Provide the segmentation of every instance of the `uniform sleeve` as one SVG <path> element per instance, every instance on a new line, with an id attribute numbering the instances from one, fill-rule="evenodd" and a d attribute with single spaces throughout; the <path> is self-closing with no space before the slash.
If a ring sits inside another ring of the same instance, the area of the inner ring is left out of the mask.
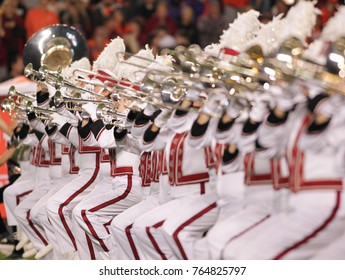
<path id="1" fill-rule="evenodd" d="M 24 145 L 33 146 L 37 146 L 39 143 L 39 141 L 35 134 L 32 133 L 28 134 L 23 140 L 22 138 L 22 142 Z"/>
<path id="2" fill-rule="evenodd" d="M 71 142 L 74 147 L 78 148 L 79 146 L 79 137 L 77 128 L 72 126 L 70 123 L 67 123 L 61 127 L 59 131 L 59 132 Z"/>
<path id="3" fill-rule="evenodd" d="M 205 124 L 201 125 L 197 123 L 197 121 L 194 122 L 186 140 L 188 144 L 189 145 L 194 148 L 199 149 L 205 147 L 211 146 L 214 138 L 214 132 L 216 128 L 218 121 L 217 119 L 212 118 Z"/>
<path id="4" fill-rule="evenodd" d="M 116 146 L 116 142 L 114 136 L 114 128 L 113 126 L 110 130 L 106 129 L 106 128 L 102 120 L 98 120 L 93 123 L 90 126 L 91 131 L 93 135 L 93 139 L 97 142 L 97 146 L 108 149 L 117 147 Z"/>
<path id="5" fill-rule="evenodd" d="M 46 132 L 50 140 L 56 143 L 62 144 L 63 145 L 70 146 L 71 143 L 69 139 L 68 139 L 59 131 L 57 126 L 52 126 L 54 127 L 46 127 Z"/>
<path id="6" fill-rule="evenodd" d="M 258 129 L 258 133 L 255 145 L 258 157 L 268 159 L 276 156 L 280 156 L 284 153 L 286 146 L 287 142 L 288 120 L 289 113 L 284 113 L 283 117 L 277 117 L 275 113 L 272 111 Z"/>
<path id="7" fill-rule="evenodd" d="M 154 135 L 154 137 L 150 137 L 150 127 L 146 130 L 146 131 L 143 137 L 139 143 L 140 143 L 140 147 L 142 151 L 149 152 L 155 150 L 161 150 L 165 149 L 166 144 L 169 138 L 169 136 L 172 136 L 172 131 L 166 128 L 163 128 Z"/>

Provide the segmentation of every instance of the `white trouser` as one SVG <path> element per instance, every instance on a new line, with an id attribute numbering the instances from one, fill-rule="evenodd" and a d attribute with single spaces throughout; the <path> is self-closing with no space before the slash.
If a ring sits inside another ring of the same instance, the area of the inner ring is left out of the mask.
<path id="1" fill-rule="evenodd" d="M 57 242 L 54 229 L 52 225 L 49 220 L 47 213 L 47 201 L 57 192 L 65 185 L 70 181 L 78 175 L 71 175 L 69 174 L 65 176 L 59 181 L 53 181 L 49 191 L 32 207 L 31 212 L 31 217 L 32 221 L 38 225 L 43 228 L 49 243 L 53 246 L 54 259 L 62 259 L 62 255 L 60 251 L 59 245 Z"/>
<path id="2" fill-rule="evenodd" d="M 153 194 L 148 197 L 144 200 L 128 209 L 114 218 L 112 222 L 110 227 L 110 231 L 112 236 L 113 246 L 116 252 L 118 259 L 127 260 L 131 259 L 132 260 L 140 258 L 138 252 L 135 237 L 132 233 L 131 230 L 134 222 L 137 218 L 158 206 L 159 206 L 159 194 Z"/>
<path id="3" fill-rule="evenodd" d="M 137 248 L 140 259 L 168 259 L 164 252 L 170 252 L 171 250 L 169 245 L 162 232 L 162 225 L 168 217 L 175 214 L 176 209 L 179 209 L 200 196 L 200 191 L 205 189 L 205 193 L 212 192 L 210 184 L 207 183 L 203 184 L 199 184 L 171 187 L 169 195 L 174 198 L 174 199 L 155 208 L 141 216 L 133 222 L 132 232 L 138 242 Z"/>
<path id="4" fill-rule="evenodd" d="M 127 209 L 141 201 L 141 178 L 136 176 L 127 175 L 125 176 L 117 176 L 111 180 L 107 180 L 106 184 L 100 184 L 74 208 L 73 213 L 74 218 L 78 224 L 87 234 L 95 245 L 105 253 L 113 251 L 112 243 L 110 233 L 107 227 L 109 226 L 113 218 Z M 81 259 L 86 259 L 90 258 L 89 254 L 81 256 L 82 252 L 78 252 Z"/>
<path id="5" fill-rule="evenodd" d="M 240 249 L 235 249 L 239 247 L 235 242 L 231 243 L 225 248 L 224 255 L 226 259 L 309 259 L 332 241 L 341 236 L 344 230 L 345 214 L 344 210 L 345 203 L 341 193 L 327 190 L 315 190 L 296 193 L 291 195 L 290 201 L 291 209 L 287 212 L 278 214 L 264 227 L 260 228 L 256 231 L 255 240 L 253 239 Z"/>
<path id="6" fill-rule="evenodd" d="M 316 260 L 345 260 L 345 232 L 341 236 L 324 248 L 317 252 L 316 253 L 311 259 Z M 345 226 L 344 225 L 344 229 L 345 231 Z"/>
<path id="7" fill-rule="evenodd" d="M 174 259 L 196 259 L 199 257 L 195 255 L 195 246 L 197 246 L 204 233 L 212 227 L 216 221 L 218 212 L 217 204 L 216 202 L 218 197 L 215 189 L 213 192 L 203 195 L 192 200 L 187 204 L 178 209 L 175 213 L 166 219 L 162 227 L 162 232 L 166 240 L 170 247 L 170 250 L 165 250 L 164 254 L 169 260 Z"/>
<path id="8" fill-rule="evenodd" d="M 48 217 L 54 229 L 57 242 L 58 242 L 61 253 L 64 254 L 71 252 L 77 251 L 77 244 L 75 238 L 71 216 L 74 208 L 83 198 L 87 196 L 98 182 L 99 169 L 97 168 L 87 172 L 81 173 L 73 180 L 63 187 L 48 200 L 47 205 L 47 211 Z"/>
<path id="9" fill-rule="evenodd" d="M 31 210 L 36 203 L 48 192 L 48 188 L 35 188 L 18 206 L 15 210 L 15 214 L 18 224 L 20 227 L 28 237 L 31 242 L 34 246 L 37 251 L 44 247 L 44 246 L 48 245 L 48 241 L 45 233 L 43 228 L 33 222 L 31 218 Z"/>
<path id="10" fill-rule="evenodd" d="M 7 222 L 9 226 L 13 226 L 17 225 L 17 223 L 14 212 L 15 209 L 24 198 L 33 190 L 35 182 L 35 178 L 27 179 L 29 178 L 22 178 L 20 177 L 10 186 L 5 189 L 3 194 L 4 202 L 7 218 Z"/>
<path id="11" fill-rule="evenodd" d="M 222 258 L 222 253 L 226 244 L 240 237 L 240 236 L 264 222 L 269 218 L 273 210 L 272 203 L 274 195 L 274 191 L 271 185 L 261 185 L 257 186 L 253 186 L 245 187 L 244 199 L 242 203 L 237 200 L 236 196 L 234 201 L 233 210 L 230 203 L 228 209 L 221 210 L 221 217 L 213 227 L 209 231 L 206 236 L 207 246 L 210 253 L 209 257 L 216 260 Z M 237 175 L 237 179 L 241 179 L 241 175 L 235 174 L 233 175 L 234 183 L 243 185 L 243 181 L 235 180 Z M 245 207 L 239 211 L 241 204 Z M 225 218 L 225 214 L 226 212 L 229 216 Z"/>

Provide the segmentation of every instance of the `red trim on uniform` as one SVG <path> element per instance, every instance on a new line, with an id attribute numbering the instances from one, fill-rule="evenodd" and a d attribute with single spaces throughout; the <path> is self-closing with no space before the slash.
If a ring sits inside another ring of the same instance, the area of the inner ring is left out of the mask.
<path id="1" fill-rule="evenodd" d="M 304 153 L 298 149 L 298 144 L 299 140 L 303 132 L 312 119 L 312 117 L 309 113 L 304 119 L 296 137 L 292 150 L 291 160 L 289 168 L 290 168 L 290 179 L 291 177 L 290 189 L 294 192 L 304 190 L 327 189 L 331 189 L 339 191 L 343 190 L 342 189 L 342 179 L 340 178 L 333 179 L 329 178 L 314 180 L 305 181 L 303 177 L 304 173 L 304 169 L 303 165 L 304 161 Z"/>
<path id="2" fill-rule="evenodd" d="M 91 239 L 90 238 L 85 231 L 85 235 L 87 243 L 89 249 L 90 255 L 91 260 L 96 260 L 95 254 Z"/>
<path id="3" fill-rule="evenodd" d="M 110 162 L 110 156 L 108 152 L 108 154 L 104 151 L 106 150 L 102 148 L 101 151 L 101 162 L 103 163 Z"/>
<path id="4" fill-rule="evenodd" d="M 130 245 L 132 252 L 134 256 L 135 260 L 140 260 L 140 258 L 137 250 L 133 239 L 130 231 L 133 226 L 133 222 L 132 224 L 128 225 L 125 229 L 126 236 Z"/>
<path id="5" fill-rule="evenodd" d="M 184 153 L 184 142 L 188 134 L 189 133 L 185 132 L 180 134 L 175 134 L 171 144 L 169 156 L 169 184 L 173 186 L 181 186 L 188 184 L 192 184 L 204 182 L 209 182 L 209 172 L 196 173 L 198 174 L 183 175 L 182 170 L 183 157 Z"/>
<path id="6" fill-rule="evenodd" d="M 234 56 L 238 56 L 240 53 L 233 49 L 229 48 L 223 48 L 221 49 L 222 53 L 223 53 L 227 55 Z"/>
<path id="7" fill-rule="evenodd" d="M 29 225 L 31 228 L 39 238 L 46 247 L 48 244 L 47 240 L 43 237 L 43 236 L 35 226 L 30 217 L 30 210 L 28 211 L 27 212 L 26 218 L 29 224 Z"/>
<path id="8" fill-rule="evenodd" d="M 68 204 L 80 194 L 88 188 L 95 180 L 98 174 L 100 166 L 100 156 L 97 152 L 95 163 L 96 161 L 95 169 L 92 176 L 88 182 L 75 192 L 64 202 L 59 206 L 58 211 L 59 216 L 62 223 L 68 235 L 71 240 L 76 251 L 77 251 L 77 247 L 76 243 L 75 238 L 65 219 L 63 212 L 63 208 L 68 205 Z"/>
<path id="9" fill-rule="evenodd" d="M 262 219 L 245 229 L 236 235 L 234 236 L 228 241 L 227 242 L 223 249 L 221 253 L 221 259 L 224 259 L 224 250 L 228 244 L 232 242 L 233 240 L 237 239 L 242 236 L 246 233 L 255 228 L 259 225 L 261 224 L 269 218 L 271 217 L 271 215 L 267 215 Z"/>
<path id="10" fill-rule="evenodd" d="M 200 193 L 201 195 L 205 194 L 205 183 L 203 182 L 201 183 L 200 184 Z"/>
<path id="11" fill-rule="evenodd" d="M 140 158 L 140 168 L 139 170 L 140 176 L 142 179 L 141 187 L 149 187 L 151 184 L 151 174 L 152 170 L 151 165 L 152 160 L 151 157 L 151 152 L 143 152 Z"/>
<path id="12" fill-rule="evenodd" d="M 255 152 L 251 152 L 246 154 L 244 159 L 245 175 L 245 184 L 249 186 L 252 185 L 273 184 L 273 180 L 272 175 L 271 173 L 263 174 L 255 174 L 254 162 L 255 158 Z"/>
<path id="13" fill-rule="evenodd" d="M 277 190 L 283 188 L 287 188 L 289 185 L 289 177 L 283 177 L 281 173 L 281 167 L 280 160 L 287 160 L 286 157 L 282 157 L 284 158 L 276 159 L 278 158 L 273 158 L 271 161 L 271 168 L 273 179 L 273 188 Z"/>
<path id="14" fill-rule="evenodd" d="M 110 225 L 113 219 L 109 220 L 108 222 L 104 224 L 103 225 L 109 235 L 110 233 L 109 228 L 108 228 Z"/>
<path id="15" fill-rule="evenodd" d="M 174 239 L 177 246 L 184 260 L 188 260 L 188 258 L 178 237 L 178 235 L 185 227 L 194 222 L 201 217 L 213 209 L 217 207 L 217 202 L 213 203 L 204 209 L 193 216 L 182 224 L 176 229 L 172 235 L 173 239 Z"/>
<path id="16" fill-rule="evenodd" d="M 86 210 L 81 210 L 81 215 L 83 219 L 83 220 L 89 229 L 91 233 L 96 239 L 100 244 L 102 248 L 105 252 L 108 252 L 109 250 L 102 239 L 98 236 L 90 221 L 89 220 L 86 215 Z"/>
<path id="17" fill-rule="evenodd" d="M 150 231 L 150 227 L 146 227 L 146 232 L 154 248 L 160 256 L 161 256 L 162 260 L 167 260 L 167 258 L 164 253 L 163 253 L 159 247 L 159 246 L 153 236 Z M 152 226 L 151 227 L 156 229 L 162 226 L 164 222 L 164 220 L 157 223 Z"/>
<path id="18" fill-rule="evenodd" d="M 92 208 L 88 210 L 87 211 L 91 213 L 93 213 L 111 205 L 115 204 L 122 200 L 123 200 L 127 197 L 130 192 L 132 188 L 132 175 L 127 175 L 127 179 L 128 183 L 127 182 L 127 187 L 123 194 L 115 198 L 105 202 Z M 86 210 L 81 210 L 81 215 L 89 230 L 93 237 L 98 241 L 105 252 L 108 252 L 109 250 L 102 239 L 100 238 L 96 232 L 96 231 L 86 215 Z"/>
<path id="19" fill-rule="evenodd" d="M 100 147 L 90 146 L 85 146 L 80 136 L 79 135 L 78 141 L 79 139 L 79 145 L 78 150 L 80 154 L 93 153 L 99 153 L 101 152 L 101 148 Z"/>
<path id="20" fill-rule="evenodd" d="M 57 157 L 56 155 L 56 151 L 57 147 L 56 148 L 56 143 L 52 142 L 54 141 L 48 140 L 48 144 L 50 157 L 50 165 L 61 165 L 61 157 Z"/>
<path id="21" fill-rule="evenodd" d="M 24 192 L 20 194 L 16 195 L 16 205 L 19 205 L 20 201 L 21 198 L 31 193 L 33 191 L 31 190 Z"/>
<path id="22" fill-rule="evenodd" d="M 96 137 L 97 142 L 98 141 L 101 135 L 106 129 L 104 126 L 98 133 Z"/>
<path id="23" fill-rule="evenodd" d="M 278 254 L 273 258 L 273 260 L 277 260 L 282 259 L 285 255 L 305 244 L 313 238 L 315 237 L 321 232 L 326 229 L 329 225 L 334 219 L 340 207 L 341 197 L 341 192 L 337 190 L 336 195 L 336 202 L 334 207 L 330 215 L 321 225 L 308 235 L 306 236 L 301 240 L 295 243 Z"/>

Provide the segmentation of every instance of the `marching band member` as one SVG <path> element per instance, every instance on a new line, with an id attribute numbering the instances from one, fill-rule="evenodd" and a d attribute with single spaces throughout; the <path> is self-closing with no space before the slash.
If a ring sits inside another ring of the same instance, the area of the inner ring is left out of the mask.
<path id="1" fill-rule="evenodd" d="M 90 139 L 83 138 L 92 145 L 100 146 L 104 149 L 109 149 L 110 169 L 109 183 L 106 187 L 99 183 L 95 188 L 74 210 L 73 214 L 80 227 L 91 237 L 92 242 L 96 244 L 104 258 L 110 259 L 111 255 L 116 256 L 116 248 L 113 248 L 111 233 L 108 228 L 113 218 L 127 209 L 140 202 L 142 198 L 140 166 L 140 156 L 141 152 L 138 140 L 131 136 L 126 128 L 114 126 L 108 130 L 101 119 L 97 119 L 96 112 L 89 107 L 95 108 L 94 104 L 87 104 L 83 106 L 90 114 L 93 123 L 88 127 L 82 127 L 84 136 L 88 136 L 92 132 L 96 141 L 90 142 Z M 143 67 L 146 67 L 150 60 L 146 59 L 153 59 L 153 55 L 151 49 L 144 49 L 126 61 L 119 64 L 115 67 L 114 71 L 117 78 L 121 77 L 120 73 L 125 67 L 128 74 L 128 64 L 134 63 L 133 59 L 139 59 L 145 58 Z M 121 99 L 118 104 L 119 108 L 115 112 L 123 113 L 125 99 Z M 134 82 L 127 73 L 126 78 L 129 78 L 129 82 Z M 133 121 L 133 119 L 127 119 L 128 122 Z"/>

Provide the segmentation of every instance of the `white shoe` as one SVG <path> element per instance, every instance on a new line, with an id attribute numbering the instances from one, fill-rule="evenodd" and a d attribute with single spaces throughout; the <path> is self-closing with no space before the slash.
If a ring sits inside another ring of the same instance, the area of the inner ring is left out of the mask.
<path id="1" fill-rule="evenodd" d="M 64 253 L 64 258 L 67 260 L 80 260 L 80 259 L 76 251 L 71 251 L 73 252 L 69 252 L 65 254 Z"/>
<path id="2" fill-rule="evenodd" d="M 25 233 L 22 233 L 20 236 L 20 240 L 18 244 L 16 246 L 16 250 L 18 251 L 23 248 L 25 244 L 29 242 L 29 239 Z"/>
<path id="3" fill-rule="evenodd" d="M 27 251 L 34 248 L 33 244 L 29 241 L 28 243 L 27 241 L 26 245 L 25 243 L 23 247 L 24 251 Z"/>
<path id="4" fill-rule="evenodd" d="M 39 250 L 37 254 L 35 255 L 35 259 L 38 260 L 42 259 L 43 258 L 53 250 L 53 248 L 51 244 L 48 244 L 48 245 Z"/>
<path id="5" fill-rule="evenodd" d="M 25 258 L 29 258 L 35 256 L 37 254 L 37 250 L 33 248 L 34 249 L 31 249 L 23 253 L 22 257 Z"/>

